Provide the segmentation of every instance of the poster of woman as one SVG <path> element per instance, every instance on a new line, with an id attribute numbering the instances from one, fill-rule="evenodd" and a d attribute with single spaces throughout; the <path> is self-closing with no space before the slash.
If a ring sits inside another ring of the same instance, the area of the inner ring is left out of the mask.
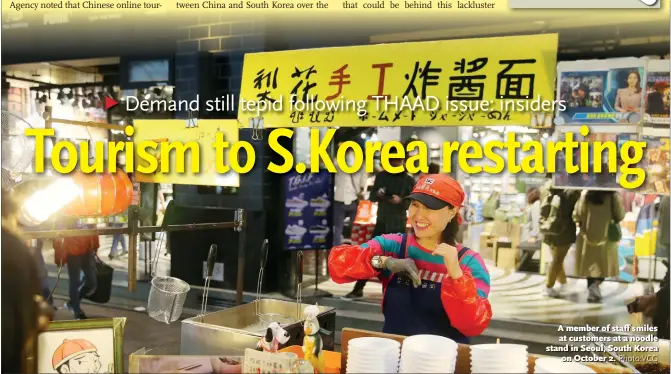
<path id="1" fill-rule="evenodd" d="M 555 125 L 602 124 L 637 124 L 642 120 L 645 97 L 645 60 L 636 58 L 603 60 L 562 62 L 558 64 L 558 86 L 559 98 L 565 102 L 566 109 L 562 111 L 558 110 L 555 116 Z"/>

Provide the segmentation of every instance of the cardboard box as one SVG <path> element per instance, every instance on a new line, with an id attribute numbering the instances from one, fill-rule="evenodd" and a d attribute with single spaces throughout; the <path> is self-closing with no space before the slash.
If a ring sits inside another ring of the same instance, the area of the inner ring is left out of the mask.
<path id="1" fill-rule="evenodd" d="M 479 252 L 483 259 L 487 259 L 496 262 L 496 237 L 491 234 L 492 233 L 486 232 L 482 232 L 480 235 L 480 248 Z"/>
<path id="2" fill-rule="evenodd" d="M 500 240 L 503 240 L 511 242 L 513 247 L 518 247 L 520 242 L 521 232 L 521 226 L 522 225 L 508 222 L 498 222 L 493 229 L 492 234 Z"/>
<path id="3" fill-rule="evenodd" d="M 514 247 L 510 241 L 506 240 L 498 240 L 496 244 L 496 266 L 501 269 L 516 271 L 519 266 L 520 256 L 520 251 L 518 247 Z"/>

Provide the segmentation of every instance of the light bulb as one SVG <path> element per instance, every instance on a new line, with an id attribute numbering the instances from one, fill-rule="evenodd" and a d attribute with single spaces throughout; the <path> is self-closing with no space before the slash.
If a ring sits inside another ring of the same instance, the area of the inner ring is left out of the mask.
<path id="1" fill-rule="evenodd" d="M 80 194 L 80 187 L 70 178 L 58 178 L 55 182 L 44 188 L 33 193 L 25 202 L 22 207 L 22 214 L 20 220 L 22 224 L 29 226 L 39 225 L 49 219 L 52 215 L 60 210 L 76 199 Z M 58 196 L 57 200 L 53 196 Z"/>

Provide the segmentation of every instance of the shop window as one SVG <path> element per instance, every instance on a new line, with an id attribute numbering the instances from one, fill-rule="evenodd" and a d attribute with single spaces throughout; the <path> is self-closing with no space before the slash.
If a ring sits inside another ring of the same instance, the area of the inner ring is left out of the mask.
<path id="1" fill-rule="evenodd" d="M 150 61 L 137 61 L 129 63 L 129 81 L 134 83 L 143 82 L 166 82 L 170 80 L 170 64 L 168 60 L 154 60 Z"/>

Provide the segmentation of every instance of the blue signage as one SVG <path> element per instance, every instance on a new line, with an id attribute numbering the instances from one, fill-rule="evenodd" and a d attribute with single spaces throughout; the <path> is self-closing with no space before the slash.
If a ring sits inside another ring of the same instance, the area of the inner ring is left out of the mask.
<path id="1" fill-rule="evenodd" d="M 284 189 L 283 193 L 284 207 L 284 249 L 291 250 L 328 249 L 332 246 L 332 197 L 331 176 L 326 170 L 315 174 L 309 173 L 300 174 L 294 171 L 284 175 Z"/>

